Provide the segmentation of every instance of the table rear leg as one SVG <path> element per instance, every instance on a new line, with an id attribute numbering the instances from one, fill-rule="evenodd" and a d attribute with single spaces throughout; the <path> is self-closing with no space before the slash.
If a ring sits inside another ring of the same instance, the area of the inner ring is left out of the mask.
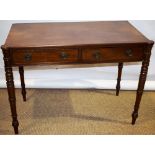
<path id="1" fill-rule="evenodd" d="M 19 66 L 19 71 L 20 75 L 21 85 L 22 91 L 21 92 L 23 97 L 23 101 L 26 101 L 26 91 L 25 87 L 24 74 L 24 67 L 23 66 Z"/>
<path id="2" fill-rule="evenodd" d="M 121 77 L 122 73 L 123 63 L 119 63 L 118 66 L 118 75 L 116 89 L 116 96 L 120 95 L 119 94 L 120 88 Z"/>

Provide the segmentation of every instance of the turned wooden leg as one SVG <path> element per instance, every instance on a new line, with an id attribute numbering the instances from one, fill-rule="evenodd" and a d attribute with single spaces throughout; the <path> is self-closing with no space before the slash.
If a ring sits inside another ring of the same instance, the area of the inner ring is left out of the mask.
<path id="1" fill-rule="evenodd" d="M 20 75 L 21 85 L 22 91 L 21 92 L 23 97 L 23 101 L 26 101 L 26 92 L 24 78 L 24 70 L 23 66 L 19 66 L 19 71 Z"/>
<path id="2" fill-rule="evenodd" d="M 116 96 L 118 96 L 119 95 L 120 87 L 121 76 L 122 74 L 123 63 L 119 63 L 118 66 L 118 75 L 116 89 Z"/>
<path id="3" fill-rule="evenodd" d="M 5 67 L 6 76 L 7 86 L 8 93 L 9 97 L 10 104 L 12 116 L 12 121 L 13 119 L 12 124 L 13 128 L 14 126 L 14 130 L 15 134 L 18 134 L 18 128 L 19 124 L 17 119 L 16 104 L 15 91 L 13 77 L 12 68 L 10 67 Z"/>
<path id="4" fill-rule="evenodd" d="M 6 82 L 7 86 L 8 94 L 10 105 L 12 116 L 12 125 L 14 128 L 15 135 L 16 134 L 18 134 L 18 128 L 19 124 L 17 119 L 16 104 L 15 90 L 14 86 L 13 75 L 11 64 L 9 51 L 2 47 L 3 52 L 4 56 L 5 68 L 6 78 Z"/>
<path id="5" fill-rule="evenodd" d="M 134 125 L 136 121 L 136 120 L 138 117 L 138 111 L 142 96 L 145 83 L 148 69 L 148 62 L 144 61 L 143 61 L 140 75 L 138 87 L 137 92 L 135 104 L 133 113 L 132 114 L 132 124 Z"/>
<path id="6" fill-rule="evenodd" d="M 133 113 L 132 114 L 132 125 L 134 125 L 136 121 L 136 120 L 138 117 L 138 112 L 142 96 L 144 88 L 147 75 L 148 69 L 150 58 L 152 45 L 150 45 L 144 54 L 145 54 L 144 59 L 142 63 L 141 72 L 140 74 L 138 87 L 137 92 L 135 104 Z"/>

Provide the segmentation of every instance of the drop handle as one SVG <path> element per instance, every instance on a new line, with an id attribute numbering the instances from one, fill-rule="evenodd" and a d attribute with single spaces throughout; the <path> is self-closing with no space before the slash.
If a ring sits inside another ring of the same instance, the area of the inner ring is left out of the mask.
<path id="1" fill-rule="evenodd" d="M 125 53 L 128 57 L 132 57 L 133 55 L 132 51 L 133 50 L 129 49 L 125 51 Z"/>
<path id="2" fill-rule="evenodd" d="M 94 53 L 93 52 L 93 56 L 96 60 L 100 60 L 102 56 L 100 52 L 98 51 Z"/>
<path id="3" fill-rule="evenodd" d="M 26 53 L 24 56 L 24 60 L 27 61 L 31 61 L 32 59 L 32 54 L 30 53 Z"/>
<path id="4" fill-rule="evenodd" d="M 67 59 L 69 56 L 69 54 L 64 52 L 62 52 L 61 51 L 60 56 L 62 59 Z"/>

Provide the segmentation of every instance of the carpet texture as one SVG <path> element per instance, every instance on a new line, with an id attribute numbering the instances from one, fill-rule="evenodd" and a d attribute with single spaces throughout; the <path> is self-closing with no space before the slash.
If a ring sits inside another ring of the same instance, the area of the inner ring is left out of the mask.
<path id="1" fill-rule="evenodd" d="M 56 134 L 63 135 L 61 134 L 70 135 L 74 134 L 79 135 L 89 135 L 122 134 L 127 134 L 131 135 L 136 134 L 155 134 L 155 92 L 145 92 L 142 99 L 141 106 L 139 112 L 139 118 L 134 126 L 131 125 L 131 113 L 132 113 L 136 95 L 135 91 L 121 91 L 119 97 L 115 97 L 115 91 L 91 90 L 65 90 L 31 89 L 27 89 L 27 102 L 23 102 L 21 93 L 21 89 L 16 89 L 17 109 L 18 115 L 18 119 L 20 124 L 19 131 L 21 135 L 45 135 L 43 134 L 58 135 Z M 9 104 L 6 89 L 0 89 L 0 134 L 2 135 L 11 134 L 15 134 L 11 125 L 11 117 Z"/>

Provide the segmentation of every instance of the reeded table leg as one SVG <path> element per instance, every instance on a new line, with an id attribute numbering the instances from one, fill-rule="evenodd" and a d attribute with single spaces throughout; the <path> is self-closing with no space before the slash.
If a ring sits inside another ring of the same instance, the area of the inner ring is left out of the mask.
<path id="1" fill-rule="evenodd" d="M 144 59 L 142 63 L 141 73 L 140 74 L 138 87 L 137 92 L 135 104 L 133 113 L 132 114 L 132 125 L 134 125 L 136 121 L 136 120 L 138 117 L 138 112 L 142 96 L 144 88 L 147 75 L 148 69 L 150 58 L 152 45 L 149 45 L 148 49 L 145 50 L 147 51 L 143 54 L 145 54 Z"/>
<path id="2" fill-rule="evenodd" d="M 120 87 L 121 76 L 122 74 L 123 63 L 119 63 L 118 66 L 118 75 L 116 89 L 116 96 L 118 96 L 119 95 Z"/>
<path id="3" fill-rule="evenodd" d="M 8 93 L 10 105 L 12 116 L 12 125 L 14 128 L 15 135 L 16 134 L 18 134 L 18 128 L 19 124 L 17 119 L 16 104 L 15 90 L 14 86 L 13 75 L 12 68 L 10 60 L 9 51 L 2 47 L 3 52 L 4 56 L 5 68 L 6 77 L 6 81 Z"/>
<path id="4" fill-rule="evenodd" d="M 21 85 L 22 91 L 23 101 L 26 101 L 26 92 L 25 88 L 24 75 L 24 70 L 23 66 L 19 66 L 19 71 L 20 75 Z"/>

